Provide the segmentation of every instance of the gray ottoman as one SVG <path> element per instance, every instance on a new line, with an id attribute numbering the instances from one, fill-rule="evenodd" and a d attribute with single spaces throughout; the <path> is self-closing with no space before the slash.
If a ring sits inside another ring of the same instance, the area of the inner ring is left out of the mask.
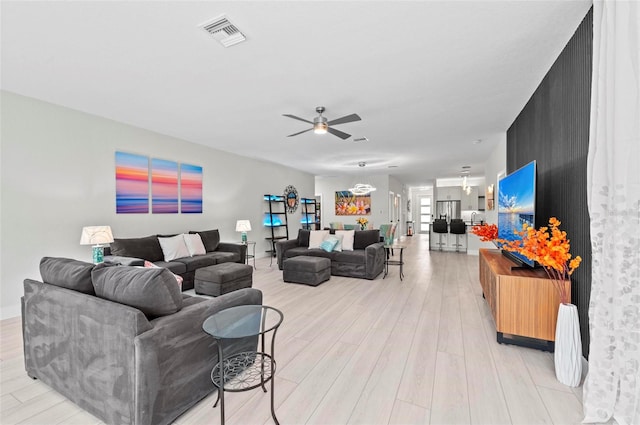
<path id="1" fill-rule="evenodd" d="M 212 296 L 219 296 L 239 289 L 252 287 L 252 273 L 253 269 L 250 265 L 228 262 L 197 269 L 195 273 L 194 285 L 196 294 L 202 294 Z"/>
<path id="2" fill-rule="evenodd" d="M 307 256 L 297 256 L 284 260 L 283 265 L 283 278 L 284 282 L 299 283 L 315 286 L 330 279 L 331 269 L 331 262 L 328 258 Z"/>

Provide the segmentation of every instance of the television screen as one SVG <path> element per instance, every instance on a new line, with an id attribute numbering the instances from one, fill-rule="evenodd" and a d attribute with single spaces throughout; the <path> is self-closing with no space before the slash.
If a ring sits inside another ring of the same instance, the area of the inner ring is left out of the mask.
<path id="1" fill-rule="evenodd" d="M 513 172 L 507 176 L 500 179 L 498 186 L 498 237 L 507 240 L 514 240 L 520 237 L 513 232 L 516 230 L 521 231 L 524 222 L 531 226 L 535 226 L 535 202 L 536 180 L 536 162 L 533 161 Z M 508 255 L 515 257 L 517 261 L 520 261 L 534 268 L 534 262 L 519 254 L 515 253 L 508 253 Z"/>

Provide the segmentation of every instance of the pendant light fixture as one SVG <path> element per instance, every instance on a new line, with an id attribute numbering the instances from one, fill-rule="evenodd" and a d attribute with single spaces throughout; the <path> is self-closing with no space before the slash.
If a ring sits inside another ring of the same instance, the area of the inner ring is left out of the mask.
<path id="1" fill-rule="evenodd" d="M 377 190 L 376 189 L 376 188 L 370 184 L 366 183 L 357 183 L 351 188 L 349 188 L 349 191 L 355 195 L 365 195 L 370 193 Z M 362 168 L 366 166 L 366 162 L 362 161 L 358 163 L 358 167 Z"/>

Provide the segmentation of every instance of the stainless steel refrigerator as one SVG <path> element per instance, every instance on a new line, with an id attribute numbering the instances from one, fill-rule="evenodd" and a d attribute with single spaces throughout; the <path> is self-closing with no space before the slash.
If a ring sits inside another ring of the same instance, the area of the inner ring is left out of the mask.
<path id="1" fill-rule="evenodd" d="M 436 214 L 434 218 L 445 218 L 449 223 L 451 219 L 461 219 L 461 201 L 455 200 L 457 201 L 436 201 Z"/>

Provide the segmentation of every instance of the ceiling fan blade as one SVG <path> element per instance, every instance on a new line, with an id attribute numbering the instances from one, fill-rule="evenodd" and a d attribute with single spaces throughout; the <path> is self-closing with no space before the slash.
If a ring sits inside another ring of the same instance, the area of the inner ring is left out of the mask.
<path id="1" fill-rule="evenodd" d="M 331 127 L 330 127 L 326 130 L 330 133 L 344 140 L 350 137 L 351 137 L 351 135 L 335 129 Z"/>
<path id="2" fill-rule="evenodd" d="M 359 121 L 362 119 L 356 114 L 352 114 L 334 120 L 328 121 L 327 125 L 331 126 L 332 125 L 340 124 L 357 121 Z"/>
<path id="3" fill-rule="evenodd" d="M 283 114 L 283 116 L 284 116 L 298 120 L 308 123 L 313 124 L 313 122 L 290 114 Z"/>
<path id="4" fill-rule="evenodd" d="M 288 137 L 290 137 L 298 135 L 312 130 L 314 128 L 309 128 L 309 129 L 298 132 L 287 136 Z"/>

